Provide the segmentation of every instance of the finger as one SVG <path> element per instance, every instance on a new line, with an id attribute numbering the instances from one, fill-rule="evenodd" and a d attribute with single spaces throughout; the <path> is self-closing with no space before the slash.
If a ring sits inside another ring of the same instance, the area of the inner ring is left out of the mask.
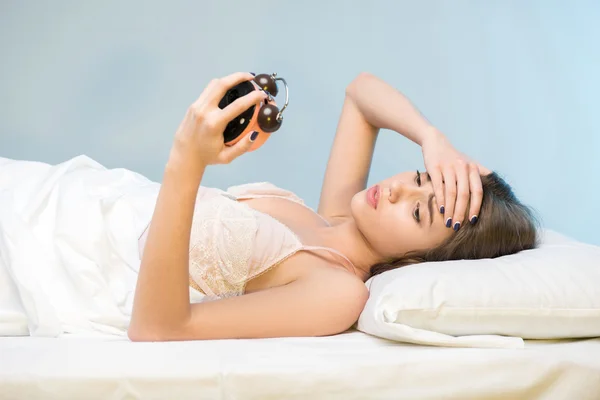
<path id="1" fill-rule="evenodd" d="M 469 219 L 472 224 L 476 223 L 478 218 L 483 198 L 483 190 L 481 178 L 480 171 L 477 165 L 478 164 L 470 163 L 469 168 L 469 179 L 471 196 L 470 200 Z"/>
<path id="2" fill-rule="evenodd" d="M 469 181 L 469 173 L 467 164 L 463 162 L 456 166 L 457 188 L 457 195 L 454 213 L 453 214 L 453 230 L 458 231 L 464 219 L 469 199 L 469 192 L 470 188 Z"/>
<path id="3" fill-rule="evenodd" d="M 204 103 L 212 92 L 214 92 L 215 88 L 219 84 L 219 80 L 217 79 L 212 79 L 206 86 L 200 95 L 196 100 L 194 103 L 194 107 Z"/>
<path id="4" fill-rule="evenodd" d="M 485 167 L 480 164 L 476 164 L 476 167 L 477 165 L 479 171 L 478 173 L 479 177 L 481 175 L 488 175 L 492 173 L 492 171 Z"/>
<path id="5" fill-rule="evenodd" d="M 257 130 L 246 136 L 243 140 L 241 140 L 232 146 L 226 146 L 219 155 L 219 159 L 220 163 L 225 164 L 231 163 L 235 159 L 248 151 L 252 145 L 258 135 Z"/>
<path id="6" fill-rule="evenodd" d="M 443 214 L 445 213 L 444 200 L 444 185 L 442 176 L 440 168 L 434 168 L 427 171 L 431 179 L 437 204 L 438 204 L 440 213 Z"/>
<path id="7" fill-rule="evenodd" d="M 446 167 L 443 172 L 444 183 L 445 193 L 445 216 L 447 216 L 445 221 L 446 227 L 450 228 L 452 225 L 452 217 L 454 214 L 454 208 L 456 200 L 456 178 L 454 170 L 450 167 Z"/>
<path id="8" fill-rule="evenodd" d="M 245 95 L 238 98 L 222 110 L 221 112 L 224 118 L 228 121 L 230 121 L 238 116 L 248 109 L 252 106 L 258 104 L 265 99 L 268 95 L 266 92 L 257 90 Z"/>
<path id="9" fill-rule="evenodd" d="M 248 72 L 237 72 L 217 80 L 217 84 L 209 94 L 209 101 L 215 104 L 218 104 L 228 90 L 240 83 L 254 79 L 254 76 Z"/>

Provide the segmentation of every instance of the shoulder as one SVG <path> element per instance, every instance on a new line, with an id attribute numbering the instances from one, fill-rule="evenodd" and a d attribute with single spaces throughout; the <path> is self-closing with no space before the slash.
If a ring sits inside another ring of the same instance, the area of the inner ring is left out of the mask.
<path id="1" fill-rule="evenodd" d="M 306 319 L 323 330 L 320 334 L 334 334 L 342 332 L 350 328 L 358 319 L 365 306 L 369 296 L 369 291 L 363 281 L 346 270 L 321 263 L 315 263 L 307 265 L 306 271 L 294 283 L 296 292 L 302 294 L 301 299 L 305 304 L 305 308 L 310 314 Z"/>
<path id="2" fill-rule="evenodd" d="M 353 305 L 359 314 L 368 299 L 369 293 L 368 288 L 362 280 L 340 265 L 322 258 L 312 253 L 303 251 L 296 254 L 286 261 L 290 268 L 298 271 L 294 281 L 301 285 L 305 285 L 310 288 L 311 293 L 322 297 L 330 301 L 334 298 L 338 301 L 337 305 L 348 307 Z"/>
<path id="3" fill-rule="evenodd" d="M 311 253 L 302 251 L 297 253 L 285 261 L 287 270 L 296 272 L 294 280 L 285 285 L 264 291 L 264 295 L 271 299 L 265 303 L 271 304 L 276 303 L 292 315 L 294 320 L 299 321 L 300 325 L 296 334 L 314 336 L 333 335 L 344 331 L 350 328 L 355 324 L 364 308 L 369 296 L 369 291 L 363 281 L 346 270 L 318 257 Z M 291 324 L 291 320 L 284 323 Z"/>
<path id="4" fill-rule="evenodd" d="M 311 296 L 321 296 L 323 300 L 330 299 L 333 295 L 338 301 L 338 305 L 346 307 L 353 305 L 361 311 L 368 298 L 369 292 L 367 287 L 360 277 L 356 276 L 340 265 L 327 259 L 321 257 L 311 252 L 299 251 L 282 262 L 277 269 L 272 279 L 280 284 L 285 281 L 285 285 L 292 284 L 307 287 L 310 292 Z"/>

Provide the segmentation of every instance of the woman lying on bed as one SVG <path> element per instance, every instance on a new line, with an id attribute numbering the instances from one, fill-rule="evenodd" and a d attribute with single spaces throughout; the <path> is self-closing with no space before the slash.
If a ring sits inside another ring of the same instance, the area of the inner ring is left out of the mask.
<path id="1" fill-rule="evenodd" d="M 428 123 L 402 94 L 376 77 L 363 73 L 349 84 L 335 139 L 328 163 L 317 214 L 292 193 L 269 184 L 243 185 L 224 191 L 201 186 L 203 174 L 209 165 L 226 164 L 245 153 L 256 138 L 251 136 L 230 147 L 224 145 L 222 132 L 229 121 L 266 97 L 264 92 L 254 91 L 220 110 L 218 103 L 228 89 L 243 81 L 254 79 L 250 73 L 238 73 L 210 82 L 195 103 L 190 106 L 175 135 L 151 223 L 142 240 L 143 252 L 128 335 L 133 341 L 149 341 L 330 335 L 347 330 L 357 320 L 369 295 L 364 283 L 370 276 L 417 262 L 498 257 L 535 247 L 536 229 L 530 211 L 515 198 L 509 186 L 500 178 L 457 151 L 443 134 Z M 369 188 L 366 185 L 377 136 L 381 128 L 398 132 L 421 146 L 427 172 L 409 171 L 395 175 Z M 189 286 L 215 300 L 190 304 Z"/>

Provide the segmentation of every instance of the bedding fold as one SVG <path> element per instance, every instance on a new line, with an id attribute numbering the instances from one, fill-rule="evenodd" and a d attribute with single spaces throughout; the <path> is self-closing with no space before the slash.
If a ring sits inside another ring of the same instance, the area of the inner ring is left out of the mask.
<path id="1" fill-rule="evenodd" d="M 152 216 L 159 185 L 134 172 L 124 169 L 108 169 L 86 156 L 78 156 L 57 165 L 2 158 L 0 164 L 0 262 L 13 280 L 27 317 L 30 336 L 59 336 L 70 333 L 85 335 L 125 335 L 129 320 L 139 265 L 137 240 Z"/>

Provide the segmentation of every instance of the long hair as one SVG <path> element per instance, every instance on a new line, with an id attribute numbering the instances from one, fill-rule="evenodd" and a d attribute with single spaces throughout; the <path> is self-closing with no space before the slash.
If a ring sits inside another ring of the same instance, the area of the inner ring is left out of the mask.
<path id="1" fill-rule="evenodd" d="M 483 189 L 483 198 L 478 220 L 474 225 L 467 221 L 461 228 L 441 244 L 434 248 L 426 250 L 410 252 L 399 258 L 375 264 L 370 269 L 370 276 L 374 276 L 393 269 L 417 263 L 466 259 L 472 259 L 493 258 L 533 248 L 538 245 L 538 228 L 539 224 L 531 209 L 524 205 L 517 199 L 509 185 L 499 176 L 495 172 L 488 175 L 481 176 Z"/>

